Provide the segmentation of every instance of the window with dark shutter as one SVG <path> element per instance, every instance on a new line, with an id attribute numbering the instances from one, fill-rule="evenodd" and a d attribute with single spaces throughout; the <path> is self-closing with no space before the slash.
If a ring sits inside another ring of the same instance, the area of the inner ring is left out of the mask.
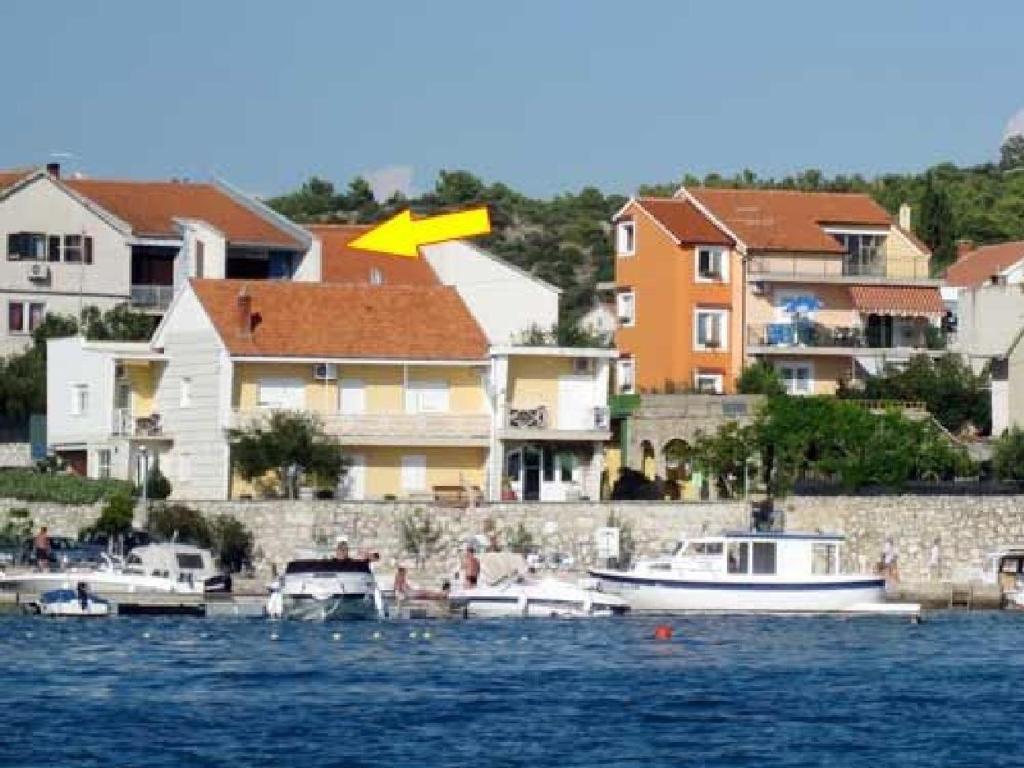
<path id="1" fill-rule="evenodd" d="M 84 264 L 93 264 L 93 240 L 91 236 L 86 236 L 83 238 L 84 246 Z"/>
<path id="2" fill-rule="evenodd" d="M 50 235 L 48 238 L 48 262 L 59 262 L 61 258 L 61 237 L 58 235 Z"/>
<path id="3" fill-rule="evenodd" d="M 8 260 L 20 260 L 21 250 L 21 235 L 18 233 L 9 233 L 7 241 L 8 244 L 7 251 Z"/>

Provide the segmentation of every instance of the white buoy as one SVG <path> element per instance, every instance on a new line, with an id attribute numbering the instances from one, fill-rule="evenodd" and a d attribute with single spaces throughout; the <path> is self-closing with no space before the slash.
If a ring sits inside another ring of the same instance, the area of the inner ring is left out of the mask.
<path id="1" fill-rule="evenodd" d="M 336 641 L 337 641 L 341 640 L 341 636 L 342 637 L 340 632 L 334 632 L 332 635 L 332 639 Z"/>
<path id="2" fill-rule="evenodd" d="M 528 636 L 524 635 L 520 637 L 520 641 L 523 642 L 525 642 L 529 640 Z"/>
<path id="3" fill-rule="evenodd" d="M 381 634 L 379 631 L 375 631 L 372 636 L 373 639 L 377 640 L 381 639 Z"/>
<path id="4" fill-rule="evenodd" d="M 147 632 L 144 632 L 143 635 L 143 639 L 147 639 L 147 640 L 151 638 L 151 633 Z"/>
<path id="5" fill-rule="evenodd" d="M 431 639 L 432 635 L 429 631 L 425 631 L 423 634 L 423 639 L 427 640 Z"/>
<path id="6" fill-rule="evenodd" d="M 409 638 L 412 639 L 416 639 L 418 634 L 414 631 L 410 631 L 412 632 L 409 632 Z"/>
<path id="7" fill-rule="evenodd" d="M 271 633 L 270 638 L 270 640 L 275 641 L 279 639 L 279 635 L 276 633 Z"/>
<path id="8" fill-rule="evenodd" d="M 26 639 L 30 639 L 33 637 L 33 633 L 29 631 L 25 633 L 25 635 Z"/>

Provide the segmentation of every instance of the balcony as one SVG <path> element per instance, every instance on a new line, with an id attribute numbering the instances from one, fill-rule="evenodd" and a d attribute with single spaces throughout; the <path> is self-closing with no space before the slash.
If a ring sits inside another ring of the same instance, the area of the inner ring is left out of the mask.
<path id="1" fill-rule="evenodd" d="M 395 412 L 364 414 L 318 413 L 327 432 L 348 444 L 369 445 L 473 446 L 487 446 L 490 440 L 491 418 L 487 413 L 414 413 Z M 273 410 L 261 408 L 233 410 L 231 421 L 232 428 L 243 429 L 266 420 Z"/>
<path id="2" fill-rule="evenodd" d="M 929 273 L 927 264 L 915 259 L 891 264 L 883 257 L 867 262 L 848 257 L 782 256 L 761 256 L 751 257 L 747 267 L 748 277 L 753 280 L 792 282 L 879 283 L 918 283 L 939 285 L 940 281 L 933 278 Z"/>
<path id="3" fill-rule="evenodd" d="M 160 414 L 154 413 L 147 416 L 135 417 L 131 409 L 127 408 L 115 408 L 113 412 L 112 435 L 121 437 L 138 438 L 148 438 L 165 439 Z"/>
<path id="4" fill-rule="evenodd" d="M 771 352 L 786 353 L 795 350 L 834 350 L 847 353 L 851 350 L 914 350 L 939 352 L 946 348 L 945 337 L 938 329 L 915 331 L 912 335 L 896 340 L 891 329 L 853 326 L 849 327 L 828 326 L 811 322 L 785 322 L 749 327 L 747 337 L 747 348 L 759 353 Z"/>
<path id="5" fill-rule="evenodd" d="M 132 306 L 140 309 L 163 310 L 169 306 L 174 294 L 174 285 L 144 284 L 132 284 L 130 290 L 130 298 Z"/>
<path id="6" fill-rule="evenodd" d="M 610 429 L 610 409 L 606 406 L 581 406 L 577 408 L 557 413 L 543 404 L 530 406 L 508 405 L 505 409 L 502 422 L 502 436 L 507 438 L 530 439 L 606 439 Z"/>

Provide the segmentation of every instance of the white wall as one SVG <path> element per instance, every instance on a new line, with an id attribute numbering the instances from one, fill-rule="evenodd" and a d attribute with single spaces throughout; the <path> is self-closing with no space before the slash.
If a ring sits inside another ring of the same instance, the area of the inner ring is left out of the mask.
<path id="1" fill-rule="evenodd" d="M 314 282 L 320 282 L 322 271 L 322 243 L 319 238 L 313 237 L 311 245 L 309 249 L 302 258 L 293 276 L 293 280 L 297 281 Z"/>
<path id="2" fill-rule="evenodd" d="M 958 326 L 953 350 L 974 357 L 986 357 L 994 355 L 1005 355 L 1011 343 L 1024 325 L 1024 285 L 989 285 L 961 291 L 958 302 Z"/>
<path id="3" fill-rule="evenodd" d="M 451 241 L 422 248 L 424 256 L 443 284 L 454 286 L 492 344 L 510 344 L 516 341 L 518 335 L 534 324 L 547 330 L 558 321 L 559 291 L 554 288 L 476 247 L 462 241 Z"/>
<path id="4" fill-rule="evenodd" d="M 78 313 L 80 296 L 82 305 L 95 305 L 107 308 L 129 297 L 131 264 L 130 251 L 127 237 L 47 177 L 40 177 L 0 201 L 0 332 L 0 353 L 4 354 L 23 348 L 30 340 L 25 336 L 9 336 L 7 304 L 12 299 L 44 302 L 47 312 Z M 48 281 L 30 281 L 27 275 L 31 262 L 7 260 L 7 235 L 18 232 L 36 232 L 57 235 L 87 235 L 93 239 L 93 264 L 46 262 L 50 275 Z"/>
<path id="5" fill-rule="evenodd" d="M 189 278 L 197 277 L 196 262 L 197 243 L 202 242 L 204 249 L 203 278 L 223 279 L 225 275 L 227 244 L 223 233 L 203 221 L 192 219 L 181 219 L 177 221 L 182 233 L 183 246 L 175 262 L 174 282 L 175 290 L 180 290 Z"/>
<path id="6" fill-rule="evenodd" d="M 81 336 L 48 340 L 47 357 L 47 442 L 51 446 L 105 442 L 109 440 L 112 432 L 114 360 L 110 353 L 84 349 Z M 87 412 L 81 415 L 72 415 L 72 388 L 73 384 L 86 384 L 89 391 L 89 404 Z"/>

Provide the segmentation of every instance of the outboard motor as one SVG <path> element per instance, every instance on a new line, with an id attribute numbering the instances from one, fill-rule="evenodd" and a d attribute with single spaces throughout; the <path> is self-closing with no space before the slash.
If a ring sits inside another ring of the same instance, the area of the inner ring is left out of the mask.
<path id="1" fill-rule="evenodd" d="M 88 611 L 89 601 L 89 597 L 86 582 L 78 582 L 76 586 L 76 591 L 78 600 L 83 612 Z"/>

